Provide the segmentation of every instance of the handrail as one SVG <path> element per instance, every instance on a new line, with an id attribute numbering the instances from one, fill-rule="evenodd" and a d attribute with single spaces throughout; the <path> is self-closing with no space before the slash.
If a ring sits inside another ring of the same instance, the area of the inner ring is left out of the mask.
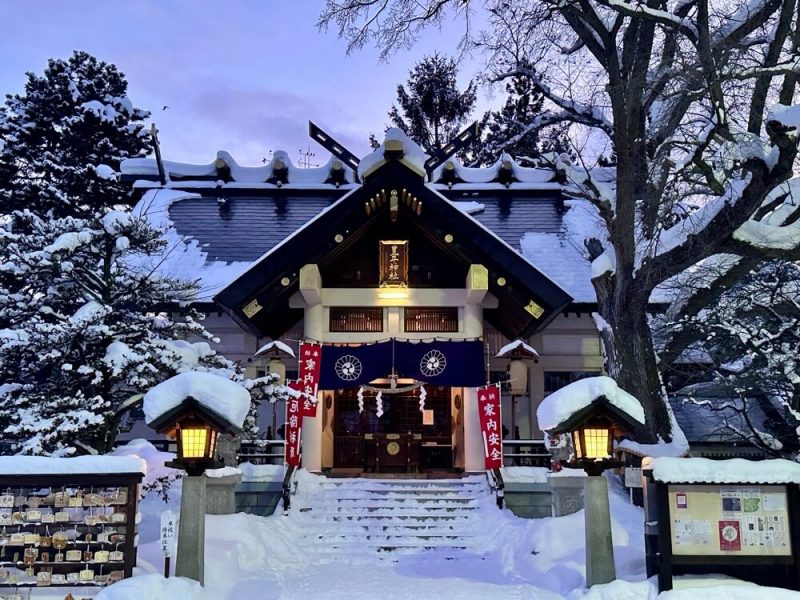
<path id="1" fill-rule="evenodd" d="M 508 459 L 507 466 L 515 466 L 519 465 L 530 466 L 540 466 L 549 467 L 551 456 L 547 450 L 545 441 L 534 439 L 518 439 L 516 440 L 503 440 L 502 443 L 504 448 L 503 455 L 504 459 Z M 517 452 L 510 451 L 506 451 L 506 447 L 512 450 L 517 449 Z M 529 449 L 526 451 L 521 451 L 524 447 Z"/>
<path id="2" fill-rule="evenodd" d="M 238 462 L 241 463 L 250 460 L 259 464 L 268 464 L 279 458 L 281 463 L 284 455 L 285 440 L 263 440 L 257 439 L 255 440 L 242 440 L 238 455 Z M 259 448 L 266 448 L 268 452 L 258 452 Z M 274 448 L 281 448 L 276 452 L 269 452 Z"/>
<path id="3" fill-rule="evenodd" d="M 501 509 L 503 508 L 504 498 L 504 480 L 500 469 L 498 468 L 493 469 L 493 473 L 496 483 L 496 500 L 498 508 Z"/>
<path id="4" fill-rule="evenodd" d="M 282 494 L 283 508 L 284 512 L 289 510 L 291 502 L 290 497 L 292 493 L 291 487 L 291 483 L 296 467 L 293 465 L 288 465 L 284 477 L 282 487 Z"/>
<path id="5" fill-rule="evenodd" d="M 499 509 L 503 509 L 504 495 L 504 481 L 500 469 L 493 469 L 485 471 L 490 490 L 495 493 L 496 502 Z"/>
<path id="6" fill-rule="evenodd" d="M 505 439 L 502 441 L 503 445 L 516 446 L 545 446 L 545 440 L 541 439 Z"/>

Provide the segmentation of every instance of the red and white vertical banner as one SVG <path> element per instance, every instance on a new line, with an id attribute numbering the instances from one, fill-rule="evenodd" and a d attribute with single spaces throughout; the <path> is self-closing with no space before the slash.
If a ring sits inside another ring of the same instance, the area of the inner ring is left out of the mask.
<path id="1" fill-rule="evenodd" d="M 306 418 L 315 418 L 317 415 L 317 409 L 318 403 L 315 396 L 313 398 L 304 392 L 302 384 L 298 384 L 303 395 L 300 399 L 300 412 L 302 417 Z"/>
<path id="2" fill-rule="evenodd" d="M 301 409 L 302 397 L 287 396 L 286 408 L 285 441 L 285 461 L 288 465 L 299 466 L 300 460 L 300 448 L 302 425 L 302 418 Z M 287 382 L 289 388 L 302 393 L 303 385 L 299 382 Z"/>
<path id="3" fill-rule="evenodd" d="M 317 393 L 319 385 L 322 353 L 322 346 L 318 344 L 306 342 L 300 342 L 299 347 L 299 365 L 298 363 L 299 380 L 303 387 L 302 391 L 316 402 Z"/>
<path id="4" fill-rule="evenodd" d="M 503 467 L 502 444 L 502 427 L 500 393 L 499 384 L 482 387 L 477 389 L 478 406 L 481 430 L 483 441 L 485 461 L 486 470 Z"/>

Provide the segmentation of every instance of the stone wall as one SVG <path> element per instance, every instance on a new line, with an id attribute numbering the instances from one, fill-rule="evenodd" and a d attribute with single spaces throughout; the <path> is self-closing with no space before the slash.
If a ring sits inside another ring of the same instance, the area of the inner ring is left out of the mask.
<path id="1" fill-rule="evenodd" d="M 253 514 L 260 516 L 269 516 L 273 514 L 281 501 L 282 495 L 282 481 L 273 481 L 271 482 L 244 482 L 240 483 L 235 492 L 235 498 L 236 512 L 243 512 Z"/>
<path id="2" fill-rule="evenodd" d="M 517 516 L 525 518 L 539 518 L 552 516 L 551 499 L 551 491 L 548 483 L 531 483 L 511 482 L 505 484 L 505 506 Z"/>

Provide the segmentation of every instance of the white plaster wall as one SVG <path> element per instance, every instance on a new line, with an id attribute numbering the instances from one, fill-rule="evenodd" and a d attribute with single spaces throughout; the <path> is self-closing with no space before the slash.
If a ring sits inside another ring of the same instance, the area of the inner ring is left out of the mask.
<path id="1" fill-rule="evenodd" d="M 572 313 L 555 318 L 543 332 L 531 338 L 531 343 L 541 356 L 538 364 L 531 365 L 529 387 L 530 393 L 529 404 L 531 433 L 535 439 L 541 439 L 543 435 L 535 420 L 536 409 L 544 397 L 544 371 L 595 371 L 599 374 L 603 373 L 604 359 L 599 334 L 590 315 L 586 313 L 580 314 Z"/>

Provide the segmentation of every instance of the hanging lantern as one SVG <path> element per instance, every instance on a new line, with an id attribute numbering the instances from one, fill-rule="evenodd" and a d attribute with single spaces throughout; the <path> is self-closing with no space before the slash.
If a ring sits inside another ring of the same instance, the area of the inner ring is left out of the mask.
<path id="1" fill-rule="evenodd" d="M 294 359 L 295 355 L 289 346 L 279 341 L 272 341 L 259 348 L 254 355 L 254 358 L 265 357 L 269 359 L 266 368 L 267 372 L 278 376 L 278 385 L 285 385 L 286 381 L 286 366 L 284 361 L 287 359 Z"/>
<path id="2" fill-rule="evenodd" d="M 528 384 L 528 366 L 524 360 L 511 360 L 509 367 L 509 377 L 510 393 L 513 395 L 523 395 L 527 392 Z"/>
<path id="3" fill-rule="evenodd" d="M 528 390 L 529 364 L 538 362 L 539 356 L 535 349 L 521 340 L 515 340 L 502 348 L 495 357 L 498 358 L 511 359 L 509 365 L 509 387 L 511 395 L 525 395 Z"/>

